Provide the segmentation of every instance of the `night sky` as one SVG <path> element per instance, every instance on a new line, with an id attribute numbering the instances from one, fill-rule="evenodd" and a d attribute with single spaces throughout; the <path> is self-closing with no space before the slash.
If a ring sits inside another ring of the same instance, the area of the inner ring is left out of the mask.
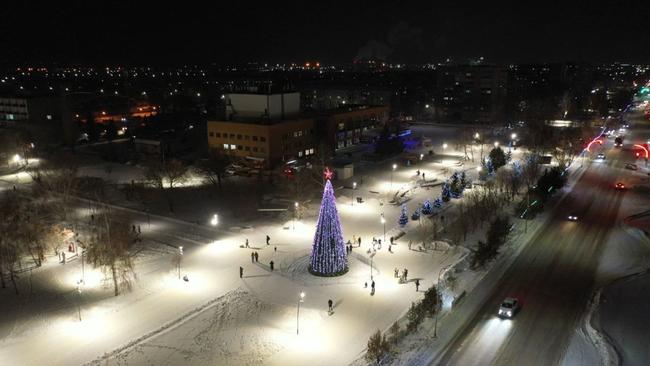
<path id="1" fill-rule="evenodd" d="M 348 63 L 361 56 L 374 55 L 392 62 L 436 62 L 449 57 L 460 61 L 468 57 L 484 56 L 490 62 L 526 62 L 571 61 L 603 62 L 616 61 L 650 63 L 650 6 L 644 1 L 607 1 L 605 6 L 590 1 L 577 5 L 566 5 L 561 1 L 538 1 L 536 5 L 494 5 L 494 1 L 477 7 L 466 2 L 417 1 L 267 1 L 262 5 L 246 1 L 214 1 L 210 2 L 178 1 L 25 1 L 5 1 L 0 12 L 0 44 L 3 56 L 0 62 L 17 62 L 156 65 L 205 63 L 232 64 L 253 61 L 284 62 L 316 60 L 326 63 Z"/>

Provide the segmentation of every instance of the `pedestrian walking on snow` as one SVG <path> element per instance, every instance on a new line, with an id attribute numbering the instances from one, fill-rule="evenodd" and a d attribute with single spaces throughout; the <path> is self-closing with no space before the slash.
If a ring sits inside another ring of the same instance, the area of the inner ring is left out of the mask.
<path id="1" fill-rule="evenodd" d="M 415 284 L 416 288 L 416 292 L 418 292 L 419 291 L 419 287 L 420 283 L 419 284 L 419 279 L 416 279 Z"/>
<path id="2" fill-rule="evenodd" d="M 274 262 L 272 261 L 270 261 L 270 270 L 273 271 L 274 269 Z"/>
<path id="3" fill-rule="evenodd" d="M 249 248 L 249 242 L 248 237 L 245 241 L 245 247 L 248 248 Z"/>
<path id="4" fill-rule="evenodd" d="M 251 262 L 254 262 L 255 260 L 255 256 L 254 252 L 251 252 Z"/>
<path id="5" fill-rule="evenodd" d="M 361 245 L 361 237 L 359 237 L 358 240 L 358 247 L 362 246 Z"/>
<path id="6" fill-rule="evenodd" d="M 328 301 L 328 309 L 329 313 L 332 313 L 333 309 L 333 302 L 330 298 Z"/>
<path id="7" fill-rule="evenodd" d="M 243 278 L 243 267 L 240 266 L 239 268 L 239 272 L 240 278 Z"/>
<path id="8" fill-rule="evenodd" d="M 409 250 L 411 250 L 412 242 L 412 240 L 409 240 L 409 242 L 408 246 Z"/>
<path id="9" fill-rule="evenodd" d="M 394 242 L 394 237 L 391 236 L 390 239 L 390 244 L 392 245 Z"/>
<path id="10" fill-rule="evenodd" d="M 394 277 L 397 278 L 398 278 L 399 272 L 398 268 L 395 268 L 394 271 Z"/>
<path id="11" fill-rule="evenodd" d="M 266 244 L 269 245 L 270 245 L 270 236 L 267 235 L 266 238 Z"/>
<path id="12" fill-rule="evenodd" d="M 274 246 L 274 252 L 277 252 L 277 246 Z"/>

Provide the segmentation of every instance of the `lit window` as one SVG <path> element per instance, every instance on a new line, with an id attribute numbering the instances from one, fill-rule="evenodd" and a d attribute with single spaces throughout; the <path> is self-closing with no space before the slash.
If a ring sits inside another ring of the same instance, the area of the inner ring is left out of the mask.
<path id="1" fill-rule="evenodd" d="M 236 149 L 236 145 L 231 144 L 230 147 L 231 150 L 235 150 Z"/>
<path id="2" fill-rule="evenodd" d="M 229 148 L 229 145 L 227 144 L 223 144 L 223 148 L 226 150 L 230 149 Z"/>
<path id="3" fill-rule="evenodd" d="M 302 157 L 303 156 L 303 152 L 301 151 L 298 152 L 298 157 Z"/>
<path id="4" fill-rule="evenodd" d="M 46 119 L 48 120 L 52 120 L 52 115 L 48 115 L 50 114 L 46 115 Z"/>

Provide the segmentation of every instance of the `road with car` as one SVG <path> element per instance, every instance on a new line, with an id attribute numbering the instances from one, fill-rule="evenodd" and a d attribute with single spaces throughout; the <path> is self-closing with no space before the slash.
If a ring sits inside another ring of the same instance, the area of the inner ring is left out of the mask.
<path id="1" fill-rule="evenodd" d="M 581 164 L 580 158 L 568 169 L 576 180 L 570 191 L 551 208 L 551 217 L 535 234 L 501 279 L 485 303 L 463 329 L 437 364 L 452 365 L 553 365 L 560 363 L 572 335 L 586 307 L 593 289 L 598 262 L 611 229 L 615 227 L 619 208 L 628 188 L 625 184 L 625 174 L 632 174 L 624 166 L 633 162 L 633 156 L 627 148 L 615 147 L 613 139 L 604 139 L 603 145 L 596 145 Z M 497 314 L 504 309 L 502 304 L 506 298 L 516 298 L 521 309 L 510 317 Z"/>

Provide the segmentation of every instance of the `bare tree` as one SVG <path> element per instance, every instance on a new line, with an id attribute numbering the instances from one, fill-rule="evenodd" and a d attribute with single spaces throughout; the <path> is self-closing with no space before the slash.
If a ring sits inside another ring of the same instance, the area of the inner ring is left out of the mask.
<path id="1" fill-rule="evenodd" d="M 145 174 L 145 177 L 147 181 L 162 192 L 167 200 L 170 212 L 174 212 L 173 200 L 170 191 L 174 189 L 176 185 L 184 182 L 187 178 L 187 172 L 188 168 L 180 161 L 173 159 L 173 160 L 163 163 L 156 164 L 148 168 Z M 168 183 L 169 192 L 165 187 L 165 182 Z"/>
<path id="2" fill-rule="evenodd" d="M 69 209 L 69 202 L 78 187 L 79 181 L 77 177 L 78 167 L 77 159 L 73 155 L 66 153 L 56 154 L 44 162 L 40 166 L 36 167 L 29 172 L 36 184 L 37 188 L 44 192 L 51 194 L 56 194 L 60 200 L 52 201 L 59 203 L 56 211 L 65 219 Z"/>
<path id="3" fill-rule="evenodd" d="M 203 177 L 215 187 L 221 190 L 222 188 L 222 180 L 226 173 L 226 169 L 230 163 L 230 157 L 221 153 L 216 149 L 212 149 L 209 154 L 207 159 L 201 160 L 199 164 L 198 163 L 199 170 Z"/>
<path id="4" fill-rule="evenodd" d="M 115 297 L 119 294 L 120 287 L 130 289 L 132 285 L 132 281 L 135 277 L 133 259 L 138 253 L 135 249 L 134 245 L 136 241 L 135 235 L 131 229 L 127 224 L 118 222 L 110 212 L 106 212 L 96 219 L 95 232 L 91 237 L 87 244 L 87 255 L 88 261 L 96 267 L 101 267 L 104 272 L 109 272 L 112 278 Z"/>

